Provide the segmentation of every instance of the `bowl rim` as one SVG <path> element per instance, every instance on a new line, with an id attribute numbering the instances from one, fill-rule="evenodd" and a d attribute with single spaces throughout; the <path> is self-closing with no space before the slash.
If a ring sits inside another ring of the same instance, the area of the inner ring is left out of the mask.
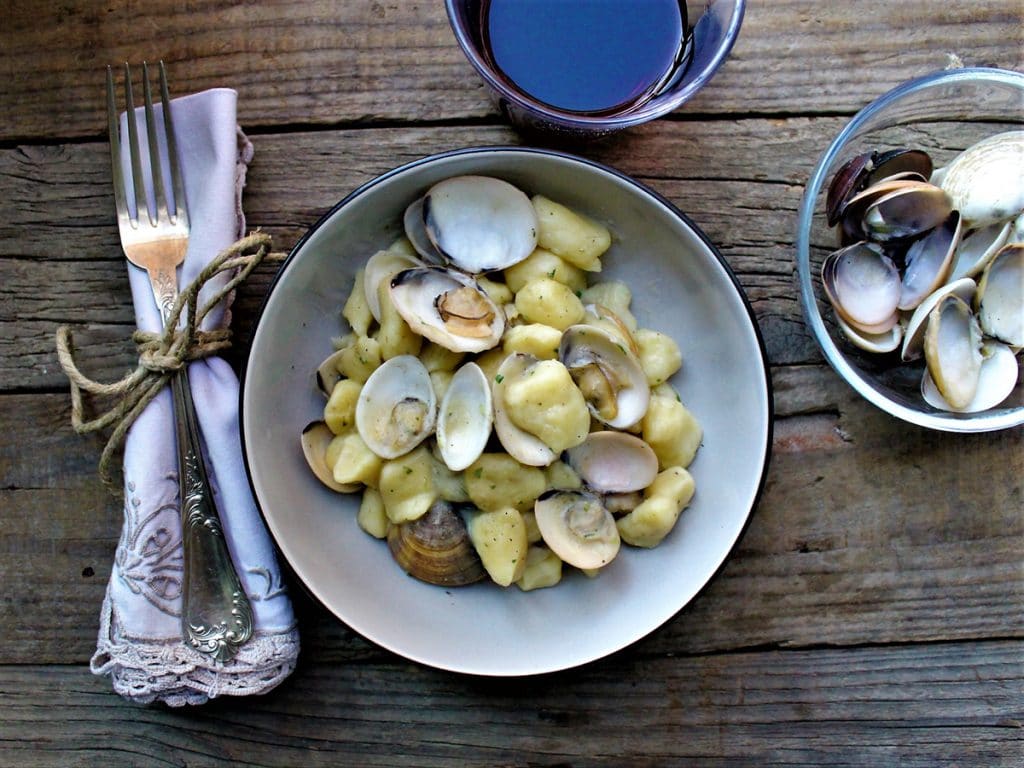
<path id="1" fill-rule="evenodd" d="M 711 240 L 689 217 L 663 195 L 624 173 L 602 163 L 559 150 L 509 145 L 487 145 L 448 150 L 419 158 L 385 172 L 362 184 L 345 196 L 317 220 L 292 247 L 267 288 L 252 326 L 251 338 L 241 363 L 238 396 L 240 442 L 244 469 L 254 503 L 270 535 L 284 568 L 303 591 L 345 626 L 372 644 L 420 664 L 451 672 L 489 677 L 527 677 L 579 667 L 609 656 L 641 640 L 669 622 L 697 599 L 720 574 L 746 533 L 765 491 L 772 454 L 775 411 L 770 364 L 764 339 L 751 303 L 731 267 Z M 449 158 L 498 152 L 553 157 L 587 166 L 608 174 L 638 189 L 680 219 L 714 256 L 733 287 L 750 323 L 758 348 L 762 378 L 759 390 L 764 400 L 766 430 L 762 462 L 756 487 L 742 525 L 716 567 L 689 599 L 658 624 L 632 639 L 592 657 L 578 659 L 572 663 L 540 668 L 534 671 L 513 672 L 463 669 L 453 665 L 441 665 L 386 644 L 348 623 L 302 576 L 298 568 L 286 556 L 260 500 L 251 468 L 244 416 L 250 354 L 272 294 L 307 241 L 341 209 L 376 186 L 393 177 Z"/>
<path id="2" fill-rule="evenodd" d="M 882 393 L 854 366 L 848 361 L 831 336 L 818 309 L 810 266 L 810 234 L 817 201 L 826 181 L 825 177 L 832 162 L 850 137 L 872 118 L 891 104 L 909 95 L 935 87 L 967 82 L 994 82 L 1018 88 L 1024 98 L 1024 74 L 1005 69 L 984 67 L 966 67 L 934 72 L 904 82 L 880 96 L 857 112 L 820 156 L 806 185 L 799 209 L 796 246 L 797 275 L 801 308 L 806 322 L 830 365 L 854 390 L 878 408 L 908 423 L 937 430 L 958 433 L 977 433 L 1006 429 L 1024 424 L 1024 407 L 1013 408 L 997 414 L 981 415 L 922 411 L 900 404 Z"/>
<path id="3" fill-rule="evenodd" d="M 461 50 L 476 72 L 494 92 L 517 107 L 538 116 L 543 121 L 553 123 L 563 127 L 588 131 L 615 131 L 644 123 L 670 113 L 694 97 L 719 70 L 730 54 L 738 38 L 745 13 L 746 0 L 733 0 L 735 8 L 728 24 L 723 31 L 722 41 L 707 64 L 692 81 L 669 98 L 654 105 L 654 100 L 636 110 L 617 115 L 591 115 L 564 111 L 527 97 L 506 85 L 493 74 L 491 68 L 474 47 L 468 43 L 465 33 L 457 22 L 456 0 L 445 0 L 449 24 Z"/>

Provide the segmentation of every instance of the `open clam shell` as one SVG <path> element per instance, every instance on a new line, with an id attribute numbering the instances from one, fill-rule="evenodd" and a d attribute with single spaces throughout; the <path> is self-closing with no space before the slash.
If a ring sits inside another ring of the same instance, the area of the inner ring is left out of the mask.
<path id="1" fill-rule="evenodd" d="M 438 267 L 419 267 L 399 272 L 391 278 L 390 288 L 392 304 L 413 331 L 449 350 L 457 352 L 481 352 L 498 345 L 505 328 L 505 314 L 476 281 L 460 272 Z"/>
<path id="2" fill-rule="evenodd" d="M 982 333 L 977 321 L 966 302 L 954 295 L 946 295 L 931 311 L 925 333 L 924 348 L 928 372 L 938 391 L 953 409 L 964 408 L 972 401 L 977 391 L 982 359 Z"/>
<path id="3" fill-rule="evenodd" d="M 446 261 L 464 271 L 473 274 L 503 269 L 525 259 L 536 247 L 539 226 L 533 204 L 523 192 L 507 182 L 491 177 L 469 175 L 450 178 L 435 184 L 423 198 L 422 218 L 428 239 Z"/>
<path id="4" fill-rule="evenodd" d="M 493 408 L 491 388 L 486 376 L 476 363 L 471 362 L 463 365 L 456 371 L 440 404 L 436 428 L 437 445 L 442 459 L 449 470 L 460 471 L 468 467 L 482 454 L 490 435 L 493 422 Z"/>
<path id="5" fill-rule="evenodd" d="M 520 463 L 529 466 L 548 466 L 557 459 L 557 454 L 539 438 L 514 424 L 508 414 L 504 393 L 506 383 L 528 371 L 530 367 L 539 361 L 535 356 L 524 353 L 513 353 L 505 358 L 498 369 L 492 389 L 495 432 L 506 452 Z"/>
<path id="6" fill-rule="evenodd" d="M 385 362 L 373 372 L 361 389 L 355 412 L 356 427 L 361 438 L 374 453 L 385 459 L 393 459 L 410 451 L 434 431 L 436 415 L 436 399 L 429 375 L 421 360 L 411 355 L 399 355 Z"/>
<path id="7" fill-rule="evenodd" d="M 426 262 L 438 265 L 444 264 L 444 258 L 433 245 L 427 233 L 424 217 L 424 198 L 420 197 L 406 208 L 403 219 L 403 226 L 406 236 L 414 249 Z"/>
<path id="8" fill-rule="evenodd" d="M 391 250 L 383 250 L 377 252 L 367 260 L 364 270 L 363 284 L 366 301 L 372 315 L 378 323 L 381 319 L 381 312 L 379 286 L 384 282 L 390 280 L 391 276 L 407 269 L 423 266 L 418 260 L 406 254 Z"/>
<path id="9" fill-rule="evenodd" d="M 901 310 L 911 310 L 920 304 L 922 300 L 944 284 L 949 273 L 955 251 L 961 237 L 961 217 L 957 211 L 952 211 L 944 222 L 913 243 L 907 251 L 905 259 L 906 264 L 901 283 L 901 293 L 897 308 Z"/>
<path id="10" fill-rule="evenodd" d="M 876 199 L 867 206 L 864 212 L 861 225 L 862 229 L 873 241 L 885 243 L 916 237 L 945 221 L 953 209 L 950 199 L 942 189 L 927 183 L 908 181 L 905 187 L 890 192 Z"/>
<path id="11" fill-rule="evenodd" d="M 941 410 L 965 413 L 974 413 L 994 408 L 1006 400 L 1014 390 L 1018 377 L 1018 367 L 1015 354 L 1007 345 L 997 342 L 984 342 L 981 351 L 982 359 L 976 392 L 969 402 L 962 407 L 954 407 L 943 397 L 927 369 L 922 377 L 921 390 L 923 399 L 930 405 Z"/>
<path id="12" fill-rule="evenodd" d="M 974 296 L 977 286 L 974 280 L 970 278 L 962 278 L 942 286 L 922 301 L 914 311 L 905 324 L 901 357 L 904 362 L 919 358 L 923 351 L 924 337 L 930 313 L 940 301 L 948 295 L 955 295 L 965 302 L 970 302 Z"/>
<path id="13" fill-rule="evenodd" d="M 976 277 L 981 273 L 994 256 L 1008 240 L 1012 229 L 1012 222 L 1008 221 L 992 224 L 965 234 L 956 249 L 948 280 L 952 281 L 964 277 Z"/>
<path id="14" fill-rule="evenodd" d="M 981 326 L 985 333 L 1016 347 L 1024 346 L 1024 245 L 1015 243 L 1003 247 L 993 258 L 985 270 L 979 283 L 975 301 Z"/>
<path id="15" fill-rule="evenodd" d="M 600 568 L 612 561 L 620 549 L 621 541 L 613 516 L 603 505 L 598 497 L 589 493 L 577 491 L 551 491 L 541 496 L 534 504 L 535 519 L 545 544 L 566 563 L 582 569 Z"/>
<path id="16" fill-rule="evenodd" d="M 636 424 L 646 413 L 650 398 L 650 390 L 643 368 L 635 356 L 630 352 L 626 342 L 611 332 L 599 326 L 579 324 L 568 327 L 563 333 L 559 347 L 559 359 L 568 370 L 577 386 L 583 394 L 592 415 L 601 422 L 616 429 L 626 429 Z"/>
<path id="17" fill-rule="evenodd" d="M 328 447 L 335 436 L 324 421 L 318 421 L 308 424 L 301 433 L 301 445 L 305 459 L 313 473 L 325 486 L 339 493 L 351 493 L 360 489 L 362 485 L 358 483 L 340 483 L 334 480 L 333 468 L 328 465 L 327 458 Z"/>
<path id="18" fill-rule="evenodd" d="M 881 334 L 892 328 L 898 320 L 897 308 L 902 290 L 899 272 L 892 260 L 878 245 L 861 241 L 831 253 L 822 264 L 821 277 L 823 287 L 837 313 L 850 325 L 868 334 Z"/>
<path id="19" fill-rule="evenodd" d="M 318 390 L 329 398 L 335 386 L 343 377 L 338 367 L 338 364 L 342 358 L 343 350 L 337 350 L 327 357 L 318 367 L 316 373 L 316 381 Z"/>
<path id="20" fill-rule="evenodd" d="M 903 338 L 903 326 L 898 323 L 894 324 L 889 330 L 877 334 L 873 334 L 862 331 L 848 324 L 837 313 L 836 320 L 845 337 L 855 346 L 866 351 L 876 353 L 887 353 L 893 351 L 899 347 Z"/>

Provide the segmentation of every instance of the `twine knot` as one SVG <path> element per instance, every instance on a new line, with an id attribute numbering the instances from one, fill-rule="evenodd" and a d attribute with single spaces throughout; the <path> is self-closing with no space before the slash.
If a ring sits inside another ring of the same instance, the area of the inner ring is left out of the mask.
<path id="1" fill-rule="evenodd" d="M 163 330 L 157 333 L 135 330 L 132 335 L 138 354 L 137 367 L 118 381 L 109 383 L 98 382 L 84 375 L 76 364 L 72 334 L 69 326 L 59 326 L 56 335 L 57 359 L 70 382 L 72 407 L 71 420 L 76 433 L 87 434 L 113 427 L 100 458 L 98 470 L 101 479 L 112 492 L 118 492 L 109 465 L 134 421 L 176 373 L 189 363 L 218 353 L 231 346 L 231 330 L 226 327 L 207 331 L 199 329 L 205 317 L 259 266 L 264 259 L 279 260 L 285 255 L 270 252 L 271 238 L 267 234 L 256 232 L 241 239 L 219 253 L 179 295 L 166 316 Z M 117 398 L 113 405 L 92 418 L 86 418 L 82 392 L 95 396 Z M 221 288 L 199 307 L 199 293 L 209 280 L 222 273 L 233 273 Z M 178 328 L 183 313 L 186 321 Z"/>

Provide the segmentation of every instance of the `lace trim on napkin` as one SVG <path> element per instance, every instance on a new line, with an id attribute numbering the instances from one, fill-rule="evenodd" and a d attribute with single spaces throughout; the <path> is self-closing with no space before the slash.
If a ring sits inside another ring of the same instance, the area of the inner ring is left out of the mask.
<path id="1" fill-rule="evenodd" d="M 97 650 L 90 662 L 92 673 L 99 675 L 109 675 L 114 689 L 118 694 L 139 704 L 149 704 L 159 699 L 170 707 L 203 704 L 213 698 L 224 695 L 240 696 L 264 693 L 278 685 L 294 670 L 299 650 L 299 635 L 296 627 L 279 633 L 256 632 L 231 661 L 220 666 L 209 657 L 191 649 L 178 640 L 145 639 L 123 637 L 117 630 L 118 622 L 108 593 L 104 598 L 100 618 L 101 623 Z"/>

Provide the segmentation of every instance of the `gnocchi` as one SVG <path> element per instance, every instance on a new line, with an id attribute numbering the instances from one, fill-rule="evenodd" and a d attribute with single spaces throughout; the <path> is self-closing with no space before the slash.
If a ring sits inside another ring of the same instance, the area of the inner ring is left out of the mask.
<path id="1" fill-rule="evenodd" d="M 328 397 L 322 413 L 322 462 L 307 458 L 312 469 L 337 491 L 362 493 L 355 522 L 361 530 L 392 548 L 436 525 L 465 543 L 458 549 L 476 561 L 458 571 L 525 591 L 556 586 L 568 568 L 593 579 L 615 556 L 620 545 L 654 548 L 668 536 L 695 494 L 695 480 L 688 470 L 704 438 L 700 423 L 667 382 L 682 368 L 682 353 L 674 338 L 637 322 L 630 286 L 618 280 L 591 281 L 613 241 L 605 225 L 542 195 L 533 195 L 515 213 L 535 221 L 530 249 L 502 268 L 454 272 L 421 261 L 415 237 L 400 237 L 358 271 L 340 313 L 351 331 L 336 343 L 338 352 L 320 367 L 321 385 Z M 403 447 L 390 453 L 360 434 L 359 404 L 385 401 L 378 382 L 392 365 L 403 370 L 396 397 L 373 418 L 382 433 Z M 489 440 L 440 440 L 446 412 L 472 415 L 462 421 L 486 429 Z M 448 287 L 417 304 L 415 285 L 428 285 L 436 273 Z M 414 568 L 413 558 L 392 551 L 397 562 L 414 576 L 440 584 Z M 459 463 L 449 457 L 453 446 L 480 443 Z M 416 394 L 401 383 L 414 377 L 427 394 Z M 459 243 L 447 230 L 436 234 L 458 251 Z M 449 392 L 460 408 L 437 409 Z M 643 446 L 639 454 L 614 454 L 634 444 Z M 446 333 L 472 342 L 448 345 Z M 472 362 L 481 369 L 464 381 Z M 600 546 L 600 558 L 587 550 Z"/>

